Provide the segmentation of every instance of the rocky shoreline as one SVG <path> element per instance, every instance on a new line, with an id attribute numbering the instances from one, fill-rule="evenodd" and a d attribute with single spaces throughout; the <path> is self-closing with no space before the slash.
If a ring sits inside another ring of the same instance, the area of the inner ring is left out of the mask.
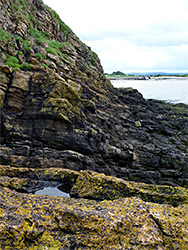
<path id="1" fill-rule="evenodd" d="M 109 184 L 110 179 L 102 174 L 95 174 L 82 172 L 72 191 L 85 195 L 89 191 L 91 199 L 91 192 L 92 184 L 88 185 L 88 176 L 95 179 L 94 185 L 93 200 L 89 199 L 80 199 L 44 196 L 40 195 L 21 194 L 10 189 L 0 186 L 1 194 L 1 207 L 0 211 L 4 222 L 1 227 L 1 249 L 6 249 L 7 245 L 11 249 L 27 249 L 31 250 L 38 249 L 137 249 L 187 249 L 188 206 L 184 203 L 176 207 L 169 205 L 161 204 L 150 202 L 145 202 L 141 199 L 135 196 L 127 198 L 117 198 L 114 200 L 110 200 L 103 196 L 106 200 L 99 201 L 94 195 L 104 194 L 101 190 L 101 188 L 109 187 L 114 195 L 113 189 Z M 113 183 L 121 188 L 119 184 L 120 180 L 113 178 Z M 97 191 L 96 185 L 99 180 L 104 186 L 98 186 L 100 192 Z M 153 197 L 156 197 L 159 190 L 155 189 Z M 173 191 L 170 196 L 173 200 L 176 195 Z M 83 185 L 80 190 L 80 178 Z M 165 191 L 169 192 L 167 186 Z M 181 192 L 177 195 L 182 196 Z M 87 190 L 85 194 L 85 187 Z"/>
<path id="2" fill-rule="evenodd" d="M 98 56 L 77 37 L 60 19 L 56 13 L 39 0 L 25 1 L 1 0 L 0 14 L 1 20 L 0 35 L 0 122 L 0 194 L 0 249 L 60 250 L 69 249 L 129 249 L 160 250 L 187 249 L 188 243 L 188 204 L 188 105 L 180 104 L 172 104 L 151 100 L 145 100 L 138 91 L 130 88 L 116 90 L 105 76 Z M 69 193 L 71 198 L 53 197 L 34 194 L 36 190 L 46 187 L 56 187 L 60 185 Z"/>

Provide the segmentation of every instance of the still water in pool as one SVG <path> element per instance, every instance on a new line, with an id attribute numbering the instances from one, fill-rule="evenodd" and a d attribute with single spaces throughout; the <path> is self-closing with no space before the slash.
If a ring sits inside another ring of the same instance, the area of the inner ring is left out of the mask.
<path id="1" fill-rule="evenodd" d="M 46 187 L 42 189 L 35 192 L 35 194 L 46 195 L 53 196 L 66 197 L 70 197 L 69 193 L 64 192 L 62 191 L 57 187 Z"/>

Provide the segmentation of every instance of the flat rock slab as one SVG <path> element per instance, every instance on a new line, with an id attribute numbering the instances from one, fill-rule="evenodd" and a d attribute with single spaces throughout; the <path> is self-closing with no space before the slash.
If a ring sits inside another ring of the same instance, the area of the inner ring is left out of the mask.
<path id="1" fill-rule="evenodd" d="M 170 204 L 174 206 L 181 204 L 188 204 L 188 194 L 187 189 L 181 187 L 177 187 L 157 185 L 153 185 L 149 184 L 126 181 L 122 179 L 110 176 L 106 176 L 105 174 L 98 173 L 90 171 L 81 171 L 73 187 L 70 192 L 71 196 L 76 197 L 93 199 L 102 200 L 112 200 L 124 197 L 135 197 L 133 196 L 139 197 L 143 200 L 152 202 Z"/>
<path id="2" fill-rule="evenodd" d="M 74 249 L 149 249 L 157 250 L 168 249 L 177 249 L 186 250 L 188 247 L 188 205 L 181 205 L 175 208 L 169 205 L 150 203 L 142 201 L 140 198 L 123 198 L 112 201 L 99 201 L 80 199 L 54 197 L 39 195 L 21 194 L 4 187 L 0 187 L 0 249 L 26 249 L 30 250 L 47 249 L 55 250 Z"/>

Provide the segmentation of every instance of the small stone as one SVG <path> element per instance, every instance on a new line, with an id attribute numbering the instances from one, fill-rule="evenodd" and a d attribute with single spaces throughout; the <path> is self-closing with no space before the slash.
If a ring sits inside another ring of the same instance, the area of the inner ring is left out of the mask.
<path id="1" fill-rule="evenodd" d="M 136 121 L 135 124 L 136 127 L 141 127 L 141 122 L 140 121 Z"/>

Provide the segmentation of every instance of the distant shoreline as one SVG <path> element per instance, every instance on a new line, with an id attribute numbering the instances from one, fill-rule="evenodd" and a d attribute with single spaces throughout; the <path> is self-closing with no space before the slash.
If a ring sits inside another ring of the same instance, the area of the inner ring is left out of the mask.
<path id="1" fill-rule="evenodd" d="M 145 76 L 147 77 L 142 76 L 128 77 L 130 76 L 126 77 L 111 77 L 105 76 L 108 78 L 106 79 L 113 80 L 165 80 L 170 79 L 177 80 L 175 79 L 179 80 L 181 79 L 185 80 L 187 79 L 188 81 L 188 77 L 186 76 L 187 77 L 181 76 L 163 76 L 155 77 L 157 76 L 152 77 L 154 76 L 149 77 Z"/>

